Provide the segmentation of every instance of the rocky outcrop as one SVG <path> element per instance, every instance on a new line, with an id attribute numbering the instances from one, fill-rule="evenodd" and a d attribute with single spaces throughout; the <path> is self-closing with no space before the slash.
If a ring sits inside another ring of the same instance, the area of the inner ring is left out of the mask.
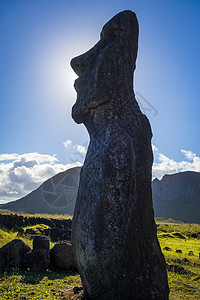
<path id="1" fill-rule="evenodd" d="M 137 54 L 138 40 L 138 23 L 135 14 L 130 11 L 124 11 L 112 18 L 103 28 L 100 41 L 86 53 L 73 59 L 70 64 L 79 77 L 74 84 L 77 94 L 77 100 L 72 109 L 72 117 L 78 123 L 84 123 L 90 135 L 90 142 L 84 165 L 81 170 L 80 181 L 72 227 L 72 239 L 77 266 L 81 276 L 84 290 L 85 299 L 95 299 L 102 300 L 113 299 L 117 300 L 138 299 L 168 299 L 169 290 L 167 280 L 166 265 L 157 239 L 152 204 L 151 181 L 152 156 L 151 141 L 152 134 L 148 119 L 142 114 L 136 101 L 133 90 L 133 74 Z"/>
<path id="2" fill-rule="evenodd" d="M 75 202 L 78 188 L 80 172 L 81 167 L 74 167 L 63 172 L 59 173 L 46 181 L 42 184 L 39 188 L 18 200 L 10 202 L 6 204 L 1 206 L 1 208 L 6 209 L 13 211 L 25 212 L 32 213 L 38 213 L 61 214 L 67 214 L 72 215 L 74 210 Z"/>
<path id="3" fill-rule="evenodd" d="M 53 269 L 64 270 L 70 269 L 68 268 L 74 269 L 76 268 L 73 251 L 71 243 L 70 243 L 66 241 L 60 241 L 62 242 L 59 242 L 51 249 L 50 253 L 51 261 L 51 265 Z"/>
<path id="4" fill-rule="evenodd" d="M 200 223 L 200 173 L 196 172 L 188 171 L 169 175 L 165 175 L 161 180 L 155 179 L 152 183 L 153 200 L 155 213 L 155 217 L 159 217 L 172 218 L 176 220 L 180 220 L 185 222 L 196 223 Z"/>

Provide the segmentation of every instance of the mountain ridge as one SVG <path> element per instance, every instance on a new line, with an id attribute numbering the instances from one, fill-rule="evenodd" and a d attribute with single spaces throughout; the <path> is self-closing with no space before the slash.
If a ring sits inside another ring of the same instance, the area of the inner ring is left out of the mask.
<path id="1" fill-rule="evenodd" d="M 75 167 L 59 173 L 50 178 L 44 182 L 35 190 L 31 192 L 25 196 L 19 199 L 5 204 L 1 206 L 2 209 L 6 209 L 17 212 L 17 211 L 21 211 L 29 213 L 38 213 L 61 214 L 67 214 L 72 215 L 74 210 L 75 203 L 78 187 L 81 167 Z"/>
<path id="2" fill-rule="evenodd" d="M 187 171 L 173 174 L 168 174 L 164 175 L 162 179 L 154 179 L 152 183 L 152 191 L 155 217 L 174 218 L 172 219 L 180 220 L 186 222 L 200 223 L 200 173 L 192 171 Z"/>
<path id="3" fill-rule="evenodd" d="M 200 173 L 193 171 L 186 171 L 178 173 L 164 175 L 162 179 L 155 178 L 152 182 L 152 194 L 155 217 L 171 218 L 177 220 L 193 223 L 200 223 Z M 27 195 L 17 200 L 2 205 L 1 208 L 17 212 L 18 211 L 23 211 L 29 213 L 70 214 L 68 215 L 73 215 L 76 197 L 78 189 L 81 167 L 74 167 L 58 174 L 45 181 L 38 188 Z"/>

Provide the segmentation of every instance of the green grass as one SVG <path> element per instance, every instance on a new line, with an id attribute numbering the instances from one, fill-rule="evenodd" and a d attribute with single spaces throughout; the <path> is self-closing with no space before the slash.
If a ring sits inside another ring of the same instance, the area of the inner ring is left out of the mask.
<path id="1" fill-rule="evenodd" d="M 9 231 L 1 229 L 0 230 L 0 247 L 1 247 L 14 239 L 18 239 L 19 237 L 17 237 L 17 232 L 13 231 Z M 31 240 L 27 237 L 20 237 L 21 240 L 22 240 L 28 245 L 32 248 L 32 240 Z"/>
<path id="2" fill-rule="evenodd" d="M 24 231 L 28 230 L 26 229 L 32 229 L 30 230 L 34 231 L 35 234 L 40 235 L 44 234 L 44 230 L 46 229 L 50 229 L 51 227 L 45 224 L 36 224 L 38 225 L 26 226 L 28 227 L 23 227 Z"/>
<path id="3" fill-rule="evenodd" d="M 181 299 L 185 300 L 189 299 L 194 300 L 200 299 L 200 261 L 199 257 L 200 249 L 200 224 L 188 224 L 171 220 L 156 219 L 157 232 L 162 251 L 168 265 L 179 265 L 184 268 L 185 271 L 189 271 L 193 274 L 182 274 L 176 273 L 172 270 L 168 272 L 168 277 L 170 289 L 170 300 L 177 300 Z M 75 296 L 72 290 L 74 286 L 81 286 L 80 278 L 79 275 L 67 272 L 61 272 L 57 273 L 49 270 L 43 273 L 17 270 L 6 270 L 8 271 L 0 274 L 0 299 L 20 299 L 20 297 L 25 296 L 29 299 L 80 299 L 80 296 Z M 17 237 L 17 232 L 0 229 L 0 246 L 3 245 Z M 29 228 L 39 233 L 49 226 L 42 224 L 32 226 L 24 227 L 25 230 Z M 26 237 L 21 239 L 32 248 L 32 240 Z M 184 258 L 190 261 L 187 265 L 184 262 Z M 190 251 L 194 252 L 192 256 L 188 255 Z M 176 250 L 182 250 L 182 253 L 177 253 Z M 194 234 L 197 238 L 193 238 Z M 49 218 L 53 217 L 50 214 Z M 54 245 L 51 242 L 51 247 Z M 168 247 L 169 250 L 164 249 Z"/>
<path id="4" fill-rule="evenodd" d="M 171 300 L 178 299 L 176 300 L 182 299 L 186 300 L 189 299 L 193 300 L 200 299 L 200 261 L 199 257 L 200 249 L 200 236 L 197 234 L 200 233 L 200 224 L 196 224 L 176 223 L 175 221 L 171 222 L 160 220 L 162 221 L 157 222 L 157 231 L 158 237 L 162 251 L 165 257 L 166 261 L 169 265 L 179 265 L 188 271 L 191 271 L 194 275 L 189 274 L 187 275 L 183 274 L 179 274 L 172 271 L 168 271 L 168 278 L 170 289 L 170 295 L 169 299 Z M 184 257 L 190 261 L 187 265 L 183 261 Z M 197 238 L 193 238 L 192 235 L 195 234 L 199 237 Z M 181 250 L 183 253 L 177 253 L 176 250 Z M 191 250 L 194 255 L 188 255 Z M 167 246 L 170 250 L 164 250 Z"/>
<path id="5" fill-rule="evenodd" d="M 32 217 L 38 218 L 53 219 L 59 219 L 63 220 L 68 219 L 72 219 L 72 216 L 67 214 L 62 214 L 64 215 L 58 214 L 45 214 L 31 213 L 17 212 L 13 212 L 9 210 L 3 209 L 0 208 L 0 214 L 7 215 L 13 214 L 17 214 L 17 215 L 29 218 Z"/>
<path id="6" fill-rule="evenodd" d="M 24 297 L 28 297 L 24 299 L 33 299 L 37 300 L 39 299 L 43 300 L 47 299 L 51 300 L 56 299 L 73 299 L 69 297 L 70 291 L 73 295 L 73 287 L 77 286 L 81 286 L 80 276 L 78 274 L 66 272 L 60 272 L 58 273 L 50 271 L 42 272 L 28 272 L 16 270 L 12 270 L 7 273 L 1 274 L 0 283 L 0 299 L 19 299 Z"/>

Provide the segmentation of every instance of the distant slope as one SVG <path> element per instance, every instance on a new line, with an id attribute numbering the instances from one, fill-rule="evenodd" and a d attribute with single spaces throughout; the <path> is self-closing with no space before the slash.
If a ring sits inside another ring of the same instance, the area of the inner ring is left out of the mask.
<path id="1" fill-rule="evenodd" d="M 193 223 L 200 223 L 200 173 L 189 171 L 165 176 L 161 180 L 155 179 L 152 183 L 152 192 L 155 217 L 171 218 L 177 220 Z M 13 211 L 21 211 L 31 213 L 67 214 L 73 215 L 76 197 L 79 183 L 81 167 L 74 167 L 58 174 L 44 182 L 39 188 L 22 198 L 18 200 L 5 204 L 1 208 Z"/>
<path id="2" fill-rule="evenodd" d="M 20 199 L 15 201 L 10 202 L 6 204 L 1 207 L 3 209 L 7 209 L 13 211 L 21 211 L 31 213 L 38 213 L 61 214 L 67 214 L 72 215 L 73 213 L 78 189 L 80 174 L 81 167 L 74 167 L 58 174 L 49 179 L 42 184 L 39 188 Z"/>
<path id="3" fill-rule="evenodd" d="M 152 189 L 153 201 L 154 205 L 155 217 L 159 217 L 172 218 L 176 220 L 180 220 L 186 222 L 196 223 L 200 223 L 200 173 L 191 171 L 187 171 L 170 175 L 165 175 L 161 180 L 155 179 L 152 183 Z"/>

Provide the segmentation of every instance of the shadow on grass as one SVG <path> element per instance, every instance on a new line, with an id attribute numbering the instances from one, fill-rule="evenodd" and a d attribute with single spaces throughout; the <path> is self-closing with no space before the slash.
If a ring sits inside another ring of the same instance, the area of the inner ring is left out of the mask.
<path id="1" fill-rule="evenodd" d="M 74 276 L 78 275 L 78 273 L 74 271 L 54 271 L 50 270 L 44 271 L 34 271 L 22 269 L 14 268 L 7 268 L 3 270 L 0 270 L 0 279 L 4 277 L 9 277 L 14 275 L 18 276 L 22 276 L 21 282 L 28 284 L 32 284 L 32 285 L 40 283 L 40 281 L 42 281 L 44 277 L 48 278 L 50 280 L 60 279 L 64 279 L 65 277 Z"/>

